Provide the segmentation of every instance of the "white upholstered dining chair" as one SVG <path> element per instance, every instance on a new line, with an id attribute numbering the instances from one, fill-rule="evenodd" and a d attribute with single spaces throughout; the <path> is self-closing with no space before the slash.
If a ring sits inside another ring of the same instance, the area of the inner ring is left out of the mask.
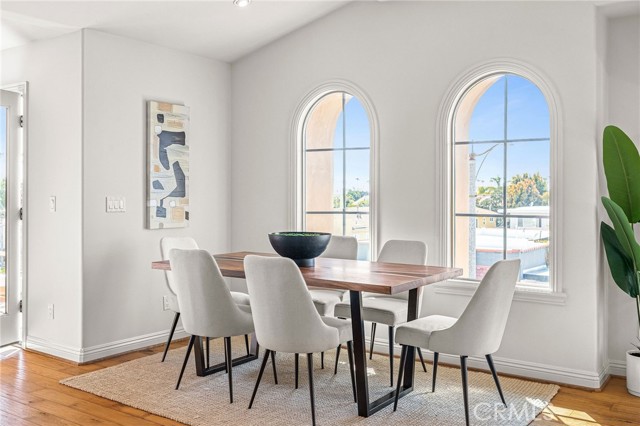
<path id="1" fill-rule="evenodd" d="M 174 273 L 170 270 L 165 272 L 165 282 L 167 289 L 168 308 L 174 313 L 174 317 L 161 362 L 164 362 L 174 334 L 177 323 L 180 317 L 180 311 L 175 290 Z M 180 249 L 187 250 L 199 248 L 197 242 L 192 237 L 163 237 L 160 242 L 161 249 L 161 253 L 163 260 L 169 260 L 169 252 L 173 249 Z M 250 303 L 248 294 L 237 292 L 231 292 L 232 297 L 236 304 L 243 306 L 246 311 Z M 207 340 L 206 352 L 207 364 L 209 361 L 209 341 Z M 245 343 L 247 350 L 249 354 L 248 336 L 245 336 Z"/>
<path id="2" fill-rule="evenodd" d="M 315 308 L 303 277 L 297 266 L 291 259 L 250 255 L 244 259 L 245 274 L 253 313 L 256 337 L 266 351 L 249 405 L 251 409 L 253 404 L 264 370 L 270 356 L 274 359 L 276 352 L 295 353 L 296 375 L 296 389 L 298 384 L 298 353 L 306 353 L 308 372 L 312 419 L 314 426 L 316 421 L 313 374 L 313 353 L 320 352 L 334 348 L 343 343 L 347 343 L 349 355 L 351 379 L 354 401 L 356 397 L 353 357 L 352 330 L 351 321 L 330 317 L 321 317 Z"/>
<path id="3" fill-rule="evenodd" d="M 357 258 L 358 243 L 356 237 L 346 236 L 338 236 L 332 235 L 326 250 L 322 253 L 320 257 L 341 259 L 354 260 Z M 346 290 L 318 288 L 311 287 L 309 290 L 314 304 L 320 315 L 325 316 L 334 316 L 334 306 L 343 300 Z"/>
<path id="4" fill-rule="evenodd" d="M 329 243 L 327 247 L 320 257 L 351 260 L 357 260 L 358 243 L 356 238 L 351 236 L 340 236 L 332 235 Z M 314 305 L 321 316 L 334 316 L 334 309 L 335 305 L 343 300 L 344 296 L 347 292 L 346 290 L 309 287 L 309 289 Z M 338 346 L 336 356 L 334 374 L 337 374 L 338 363 L 341 346 Z M 324 368 L 324 352 L 321 352 L 321 368 Z"/>
<path id="5" fill-rule="evenodd" d="M 250 334 L 254 331 L 252 315 L 238 307 L 233 298 L 228 286 L 211 254 L 204 250 L 188 250 L 172 249 L 169 254 L 174 277 L 173 280 L 175 287 L 178 303 L 181 309 L 182 320 L 185 331 L 191 335 L 186 354 L 176 387 L 178 389 L 191 351 L 196 338 L 206 337 L 213 338 L 224 337 L 226 369 L 228 375 L 229 385 L 230 402 L 233 403 L 232 365 L 231 337 Z"/>
<path id="6" fill-rule="evenodd" d="M 438 357 L 439 353 L 443 353 L 460 356 L 463 394 L 466 424 L 469 425 L 468 388 L 467 375 L 467 356 L 484 356 L 487 361 L 503 404 L 507 406 L 492 359 L 492 354 L 499 349 L 506 325 L 520 269 L 520 259 L 497 261 L 486 273 L 469 303 L 459 318 L 436 315 L 420 318 L 399 326 L 396 335 L 396 342 L 402 345 L 400 365 L 394 410 L 397 410 L 398 398 L 405 364 L 407 360 L 407 347 L 422 347 L 434 352 L 432 391 L 435 391 Z"/>
<path id="7" fill-rule="evenodd" d="M 408 309 L 408 292 L 404 292 L 394 295 L 385 295 L 365 292 L 362 296 L 362 320 L 372 322 L 370 349 L 370 359 L 372 358 L 377 322 L 387 325 L 389 329 L 390 386 L 393 386 L 394 340 L 394 331 L 396 326 L 407 321 Z M 399 240 L 388 240 L 382 248 L 378 257 L 378 262 L 425 265 L 427 256 L 427 245 L 421 241 Z M 335 316 L 347 318 L 351 317 L 351 308 L 349 302 L 341 302 L 336 305 L 334 310 Z M 424 371 L 426 372 L 426 367 L 421 350 L 417 348 Z"/>

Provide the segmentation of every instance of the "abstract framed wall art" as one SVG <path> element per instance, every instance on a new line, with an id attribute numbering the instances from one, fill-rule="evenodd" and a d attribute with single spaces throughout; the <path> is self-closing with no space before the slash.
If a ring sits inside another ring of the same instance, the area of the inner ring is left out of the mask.
<path id="1" fill-rule="evenodd" d="M 189 222 L 189 108 L 185 106 L 148 100 L 148 174 L 147 225 L 148 229 L 158 229 L 187 227 Z"/>

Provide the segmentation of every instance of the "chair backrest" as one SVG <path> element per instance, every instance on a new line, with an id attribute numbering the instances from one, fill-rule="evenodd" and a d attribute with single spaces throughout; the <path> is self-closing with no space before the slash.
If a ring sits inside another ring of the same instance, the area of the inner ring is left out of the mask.
<path id="1" fill-rule="evenodd" d="M 494 353 L 499 349 L 506 325 L 520 269 L 520 259 L 497 261 L 488 271 L 482 280 L 469 303 L 456 323 L 449 329 L 432 332 L 428 349 L 458 355 L 481 356 Z"/>
<path id="2" fill-rule="evenodd" d="M 332 235 L 329 243 L 325 251 L 321 255 L 321 257 L 355 260 L 357 258 L 358 246 L 357 238 L 350 236 L 340 236 Z"/>
<path id="3" fill-rule="evenodd" d="M 279 352 L 294 353 L 309 353 L 320 352 L 339 345 L 338 330 L 325 325 L 316 309 L 299 269 L 291 259 L 250 255 L 245 257 L 244 264 L 246 279 L 254 321 L 257 340 L 268 349 Z"/>
<path id="4" fill-rule="evenodd" d="M 169 260 L 169 252 L 173 249 L 199 249 L 197 242 L 191 237 L 164 237 L 160 240 L 162 260 Z M 176 295 L 173 273 L 172 271 L 165 271 L 166 283 L 172 294 Z"/>
<path id="5" fill-rule="evenodd" d="M 380 252 L 378 258 L 378 262 L 397 263 L 405 264 L 424 265 L 426 264 L 428 249 L 426 244 L 422 241 L 402 240 L 390 240 L 385 243 Z M 385 296 L 395 298 L 408 300 L 408 292 L 403 292 L 392 296 Z M 372 294 L 368 292 L 367 296 Z"/>
<path id="6" fill-rule="evenodd" d="M 234 302 L 229 289 L 213 257 L 207 251 L 194 249 L 189 250 L 173 249 L 168 253 L 174 275 L 174 282 L 183 325 L 186 332 L 193 335 L 209 337 L 225 337 L 246 334 L 253 330 L 251 316 L 240 310 Z"/>

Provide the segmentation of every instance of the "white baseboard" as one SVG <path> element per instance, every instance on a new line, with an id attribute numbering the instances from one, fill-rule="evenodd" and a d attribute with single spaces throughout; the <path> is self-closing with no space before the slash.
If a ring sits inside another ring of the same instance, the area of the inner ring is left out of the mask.
<path id="1" fill-rule="evenodd" d="M 609 360 L 609 364 L 607 370 L 610 375 L 622 376 L 626 376 L 626 361 L 614 360 Z"/>
<path id="2" fill-rule="evenodd" d="M 74 362 L 80 362 L 81 354 L 81 349 L 63 345 L 60 345 L 38 337 L 31 336 L 27 336 L 27 339 L 25 347 L 28 349 L 43 353 Z"/>
<path id="3" fill-rule="evenodd" d="M 26 348 L 69 360 L 78 363 L 84 363 L 97 360 L 159 344 L 165 343 L 169 332 L 165 331 L 143 335 L 108 343 L 85 348 L 74 348 L 53 343 L 44 339 L 28 336 Z M 177 339 L 184 338 L 189 336 L 182 327 L 177 327 L 174 334 L 173 339 Z"/>
<path id="4" fill-rule="evenodd" d="M 545 381 L 589 388 L 598 389 L 604 384 L 608 372 L 605 368 L 600 372 L 593 372 L 530 362 L 499 357 L 493 357 L 497 372 L 531 379 Z M 489 371 L 485 358 L 472 357 L 468 357 L 468 367 Z M 440 353 L 439 362 L 456 365 L 459 365 L 460 360 L 458 356 L 454 356 Z M 376 339 L 373 350 L 384 354 L 388 353 L 388 342 L 385 340 L 380 340 Z M 433 361 L 433 353 L 425 350 L 422 350 L 425 360 Z M 400 348 L 397 344 L 394 348 L 394 354 L 400 354 Z M 368 351 L 369 344 L 366 345 Z"/>

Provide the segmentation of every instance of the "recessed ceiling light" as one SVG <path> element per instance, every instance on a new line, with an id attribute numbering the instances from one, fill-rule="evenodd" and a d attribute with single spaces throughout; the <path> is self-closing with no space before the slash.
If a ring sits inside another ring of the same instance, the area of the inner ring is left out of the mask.
<path id="1" fill-rule="evenodd" d="M 233 3 L 237 6 L 241 8 L 243 8 L 249 6 L 251 2 L 251 0 L 234 0 Z"/>

